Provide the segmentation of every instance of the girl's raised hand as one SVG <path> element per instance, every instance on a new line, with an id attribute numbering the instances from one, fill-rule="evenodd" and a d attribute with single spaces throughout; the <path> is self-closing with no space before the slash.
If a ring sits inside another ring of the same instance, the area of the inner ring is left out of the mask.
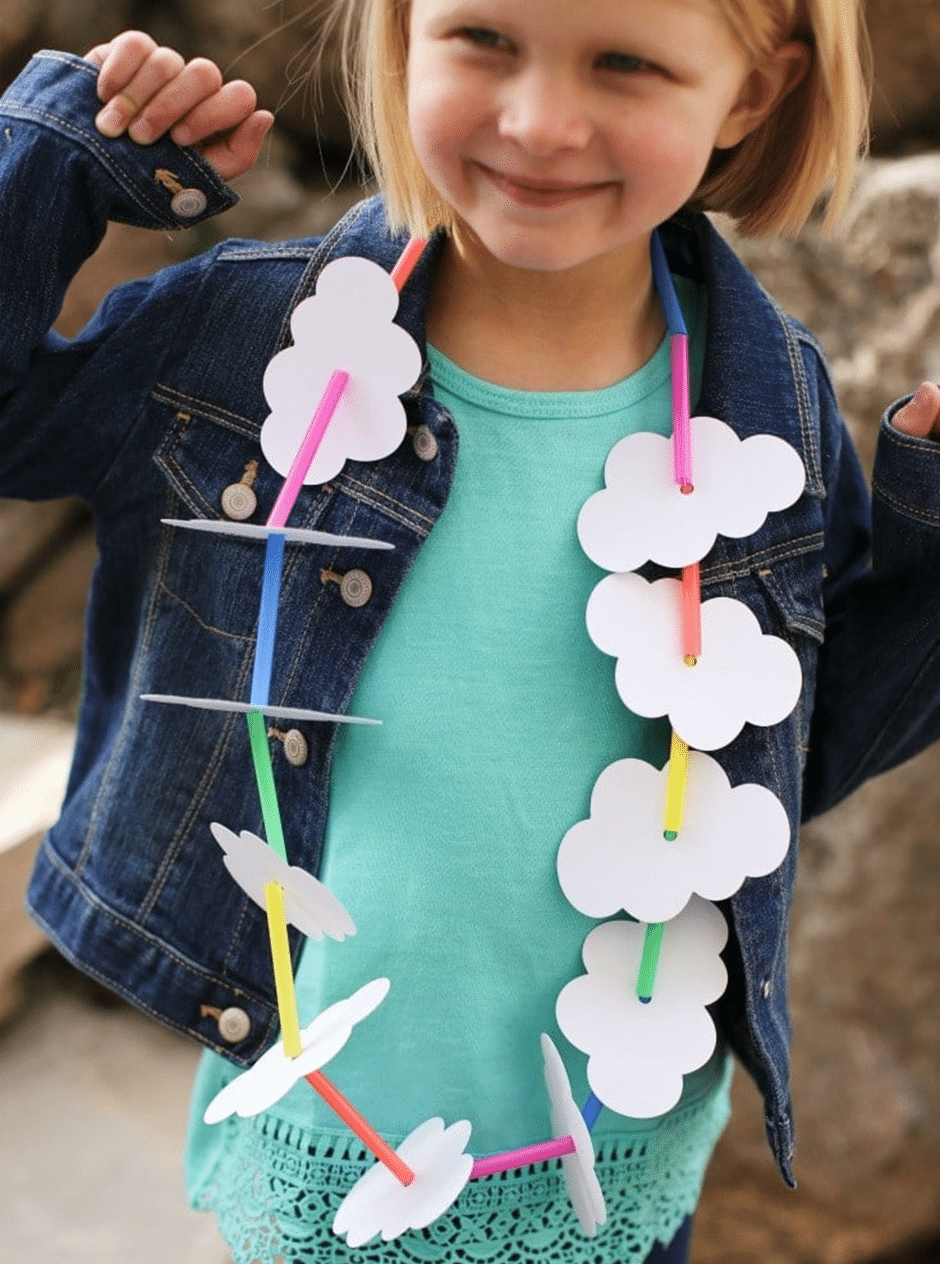
<path id="1" fill-rule="evenodd" d="M 930 437 L 940 441 L 940 386 L 931 382 L 925 382 L 910 401 L 896 413 L 892 419 L 893 426 L 903 432 L 922 438 Z"/>
<path id="2" fill-rule="evenodd" d="M 263 140 L 274 120 L 270 112 L 256 109 L 255 90 L 242 79 L 226 83 L 217 65 L 200 57 L 188 62 L 175 50 L 158 46 L 152 38 L 140 31 L 128 31 L 86 53 L 86 59 L 99 67 L 98 95 L 104 106 L 95 119 L 99 132 L 113 138 L 126 132 L 136 142 L 145 146 L 167 133 L 177 144 L 196 147 L 222 178 L 227 180 L 246 172 L 255 163 Z"/>

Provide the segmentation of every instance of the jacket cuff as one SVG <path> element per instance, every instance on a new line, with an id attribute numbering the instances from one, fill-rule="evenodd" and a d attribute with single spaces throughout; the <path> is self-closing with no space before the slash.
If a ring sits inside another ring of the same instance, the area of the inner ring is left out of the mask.
<path id="1" fill-rule="evenodd" d="M 92 63 L 72 54 L 44 50 L 35 55 L 0 100 L 0 119 L 30 123 L 57 134 L 72 147 L 79 146 L 88 153 L 109 180 L 107 203 L 108 218 L 141 227 L 175 230 L 197 224 L 237 204 L 238 196 L 226 185 L 207 162 L 192 148 L 181 148 L 166 136 L 149 146 L 138 145 L 125 134 L 115 139 L 106 138 L 95 129 L 94 120 L 101 107 L 96 90 L 98 70 Z"/>
<path id="2" fill-rule="evenodd" d="M 904 433 L 893 426 L 892 418 L 913 396 L 907 396 L 893 404 L 885 411 L 880 427 L 872 480 L 873 498 L 881 501 L 894 514 L 907 519 L 921 529 L 940 528 L 940 442 L 931 438 L 921 438 Z"/>

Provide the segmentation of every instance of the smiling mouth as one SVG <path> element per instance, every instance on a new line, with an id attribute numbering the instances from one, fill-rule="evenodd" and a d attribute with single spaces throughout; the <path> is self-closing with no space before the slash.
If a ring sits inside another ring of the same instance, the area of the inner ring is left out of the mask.
<path id="1" fill-rule="evenodd" d="M 482 164 L 477 164 L 490 183 L 511 200 L 525 206 L 546 208 L 562 206 L 594 196 L 611 188 L 614 182 L 600 182 L 584 184 L 518 178 L 501 173 Z"/>

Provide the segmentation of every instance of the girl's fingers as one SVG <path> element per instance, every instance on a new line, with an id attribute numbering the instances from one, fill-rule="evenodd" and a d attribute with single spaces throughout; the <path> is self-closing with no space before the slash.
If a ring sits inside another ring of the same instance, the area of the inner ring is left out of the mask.
<path id="1" fill-rule="evenodd" d="M 168 133 L 177 144 L 197 147 L 224 180 L 248 171 L 256 159 L 262 143 L 274 120 L 270 113 L 258 110 L 255 90 L 242 79 L 225 83 L 218 67 L 204 57 L 188 61 L 172 49 L 159 46 L 143 32 L 129 31 L 88 51 L 85 58 L 99 67 L 98 95 L 104 104 L 95 121 L 99 131 L 111 138 L 127 133 L 132 140 L 145 145 Z"/>
<path id="2" fill-rule="evenodd" d="M 232 132 L 255 113 L 257 101 L 255 90 L 246 81 L 238 80 L 222 84 L 220 75 L 212 92 L 200 95 L 181 119 L 172 126 L 171 137 L 177 144 L 198 146 L 206 142 L 212 144 L 221 134 Z"/>
<path id="3" fill-rule="evenodd" d="M 110 44 L 103 44 L 95 47 L 84 54 L 84 59 L 90 62 L 100 68 L 103 64 L 110 48 Z"/>
<path id="4" fill-rule="evenodd" d="M 149 54 L 130 78 L 112 91 L 112 86 L 125 77 L 112 73 L 105 78 L 115 54 L 114 47 L 106 59 L 99 77 L 99 95 L 106 103 L 96 120 L 97 127 L 104 135 L 114 137 L 127 130 L 136 141 L 146 144 L 155 139 L 181 115 L 170 117 L 165 109 L 157 109 L 155 122 L 151 122 L 151 111 L 163 90 L 181 76 L 187 66 L 183 57 L 172 49 L 157 47 Z M 186 108 L 191 108 L 193 101 L 189 101 Z"/>
<path id="5" fill-rule="evenodd" d="M 940 439 L 940 386 L 931 382 L 924 382 L 910 401 L 896 413 L 892 419 L 893 426 L 906 433 L 922 438 L 931 437 Z"/>
<path id="6" fill-rule="evenodd" d="M 222 179 L 230 180 L 250 169 L 257 159 L 262 144 L 274 121 L 273 115 L 267 111 L 255 111 L 226 137 L 202 148 L 203 157 L 210 163 Z"/>
<path id="7" fill-rule="evenodd" d="M 126 88 L 147 60 L 157 49 L 156 42 L 143 31 L 126 31 L 107 43 L 95 47 L 88 56 L 88 60 L 99 61 L 100 65 L 97 88 L 99 99 L 105 103 Z"/>
<path id="8" fill-rule="evenodd" d="M 212 61 L 200 58 L 186 63 L 179 57 L 179 67 L 142 107 L 130 123 L 128 133 L 132 139 L 142 144 L 147 144 L 174 128 L 195 109 L 212 101 L 220 102 L 216 113 L 223 119 L 227 112 L 231 117 L 223 126 L 228 127 L 237 125 L 245 115 L 254 109 L 255 99 L 253 90 L 246 84 L 252 102 L 240 116 L 229 108 L 228 95 L 220 91 L 223 86 L 222 73 Z M 148 82 L 145 77 L 150 65 L 150 60 L 128 89 L 128 96 L 133 94 L 138 81 Z M 192 140 L 180 143 L 192 143 L 210 133 L 211 127 L 208 131 L 194 135 Z"/>

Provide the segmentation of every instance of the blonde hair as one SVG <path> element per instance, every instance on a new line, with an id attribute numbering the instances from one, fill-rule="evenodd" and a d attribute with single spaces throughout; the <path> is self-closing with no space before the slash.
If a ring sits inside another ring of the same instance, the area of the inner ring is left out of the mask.
<path id="1" fill-rule="evenodd" d="M 824 199 L 823 228 L 834 225 L 849 198 L 859 155 L 866 147 L 870 81 L 868 45 L 859 0 L 702 0 L 725 18 L 739 42 L 758 61 L 788 40 L 801 40 L 810 50 L 810 65 L 805 75 L 762 124 L 731 150 L 717 150 L 689 206 L 729 214 L 744 235 L 794 234 Z M 347 107 L 356 138 L 385 197 L 390 226 L 421 235 L 453 223 L 452 213 L 427 180 L 411 146 L 407 110 L 407 72 L 409 0 L 326 0 L 333 5 L 325 21 L 326 38 L 339 45 Z"/>
<path id="2" fill-rule="evenodd" d="M 858 160 L 867 148 L 871 73 L 869 47 L 859 0 L 709 0 L 724 16 L 741 44 L 757 62 L 790 39 L 805 43 L 812 57 L 807 73 L 761 124 L 732 150 L 717 151 L 692 202 L 694 208 L 721 211 L 734 218 L 743 234 L 793 234 L 800 230 L 824 198 L 823 229 L 831 228 L 844 210 L 852 190 Z"/>

